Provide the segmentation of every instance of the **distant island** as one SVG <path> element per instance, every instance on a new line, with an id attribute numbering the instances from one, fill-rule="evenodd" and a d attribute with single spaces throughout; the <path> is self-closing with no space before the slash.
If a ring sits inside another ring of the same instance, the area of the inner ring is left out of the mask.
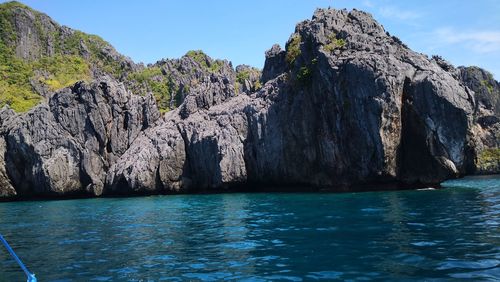
<path id="1" fill-rule="evenodd" d="M 276 44 L 267 51 L 263 70 L 244 65 L 233 67 L 229 61 L 212 59 L 201 51 L 191 51 L 179 59 L 163 59 L 151 65 L 138 64 L 118 52 L 103 39 L 58 24 L 48 16 L 17 2 L 0 3 L 0 165 L 0 200 L 19 199 L 34 197 L 60 197 L 211 192 L 212 191 L 265 190 L 269 187 L 340 191 L 371 190 L 373 185 L 417 186 L 438 184 L 445 180 L 473 174 L 500 174 L 500 85 L 489 72 L 477 67 L 455 67 L 439 56 L 428 57 L 410 50 L 401 40 L 391 35 L 367 13 L 357 10 L 317 9 L 312 18 L 297 24 L 284 49 Z"/>

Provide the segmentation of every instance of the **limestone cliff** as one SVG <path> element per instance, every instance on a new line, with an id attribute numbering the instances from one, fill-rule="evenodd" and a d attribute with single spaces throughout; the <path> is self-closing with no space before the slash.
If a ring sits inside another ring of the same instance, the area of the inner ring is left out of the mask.
<path id="1" fill-rule="evenodd" d="M 72 195 L 137 194 L 230 190 L 245 187 L 250 190 L 258 186 L 282 186 L 299 185 L 307 189 L 328 188 L 346 191 L 354 187 L 385 183 L 414 184 L 435 184 L 447 179 L 475 173 L 499 173 L 499 84 L 486 72 L 477 68 L 455 68 L 438 56 L 431 58 L 408 49 L 399 39 L 389 35 L 369 14 L 355 10 L 318 9 L 310 20 L 299 23 L 283 50 L 275 44 L 267 53 L 263 72 L 246 66 L 233 67 L 228 61 L 214 60 L 196 50 L 177 60 L 162 60 L 153 65 L 124 72 L 120 78 L 102 72 L 91 82 L 79 82 L 70 87 L 49 93 L 38 105 L 21 115 L 4 106 L 0 113 L 0 197 L 43 195 L 60 196 Z"/>

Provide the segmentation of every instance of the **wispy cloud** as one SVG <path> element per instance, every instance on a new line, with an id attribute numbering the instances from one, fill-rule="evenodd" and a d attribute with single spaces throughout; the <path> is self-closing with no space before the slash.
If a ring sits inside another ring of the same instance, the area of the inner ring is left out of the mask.
<path id="1" fill-rule="evenodd" d="M 391 5 L 381 4 L 379 1 L 378 3 L 371 0 L 363 0 L 361 3 L 363 6 L 374 12 L 382 17 L 392 19 L 392 20 L 411 21 L 418 19 L 422 17 L 421 13 L 416 11 L 404 9 Z"/>
<path id="2" fill-rule="evenodd" d="M 441 28 L 434 31 L 434 39 L 443 44 L 459 44 L 475 52 L 480 53 L 487 53 L 496 52 L 500 51 L 500 30 L 465 30 L 461 31 L 453 28 Z"/>
<path id="3" fill-rule="evenodd" d="M 374 3 L 372 1 L 368 0 L 364 0 L 362 3 L 362 5 L 367 7 L 372 8 L 374 7 Z"/>
<path id="4" fill-rule="evenodd" d="M 406 21 L 410 20 L 414 20 L 419 18 L 423 15 L 415 11 L 405 10 L 392 6 L 383 6 L 378 9 L 378 13 L 379 12 L 381 16 L 388 18 Z"/>

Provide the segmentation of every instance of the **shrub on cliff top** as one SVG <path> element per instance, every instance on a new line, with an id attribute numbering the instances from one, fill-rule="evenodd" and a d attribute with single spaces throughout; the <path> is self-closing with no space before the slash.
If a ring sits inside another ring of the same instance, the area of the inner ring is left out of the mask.
<path id="1" fill-rule="evenodd" d="M 213 72 L 217 72 L 222 68 L 223 62 L 219 60 L 213 60 L 201 50 L 192 50 L 187 52 L 185 56 L 191 58 L 202 66 L 202 68 L 206 70 L 207 71 Z"/>
<path id="2" fill-rule="evenodd" d="M 199 63 L 200 65 L 208 67 L 207 60 L 207 55 L 201 50 L 191 50 L 187 52 L 185 56 L 186 56 L 193 59 L 195 61 Z"/>

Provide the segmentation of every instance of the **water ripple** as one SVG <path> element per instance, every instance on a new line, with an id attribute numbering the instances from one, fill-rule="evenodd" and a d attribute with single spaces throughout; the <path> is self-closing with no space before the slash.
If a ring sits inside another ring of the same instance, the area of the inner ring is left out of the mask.
<path id="1" fill-rule="evenodd" d="M 159 196 L 155 197 L 0 203 L 0 230 L 24 261 L 41 281 L 209 281 L 232 280 L 244 281 L 373 280 L 418 280 L 435 281 L 459 279 L 500 281 L 500 178 L 491 178 L 471 178 L 443 183 L 445 189 L 417 191 L 329 194 L 247 194 Z M 23 281 L 23 274 L 5 252 L 0 251 L 0 281 Z"/>

